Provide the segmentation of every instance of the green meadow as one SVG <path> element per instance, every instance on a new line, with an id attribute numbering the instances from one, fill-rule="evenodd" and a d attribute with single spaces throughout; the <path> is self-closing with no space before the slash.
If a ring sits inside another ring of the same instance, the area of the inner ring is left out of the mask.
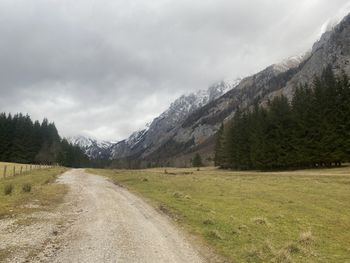
<path id="1" fill-rule="evenodd" d="M 219 253 L 223 255 L 233 262 L 350 262 L 350 167 L 328 169 L 291 171 L 283 172 L 246 172 L 224 171 L 213 168 L 189 169 L 172 169 L 122 170 L 90 169 L 89 172 L 109 177 L 117 184 L 121 185 L 145 199 L 151 204 L 168 215 L 190 233 L 198 237 L 200 241 L 210 245 Z"/>

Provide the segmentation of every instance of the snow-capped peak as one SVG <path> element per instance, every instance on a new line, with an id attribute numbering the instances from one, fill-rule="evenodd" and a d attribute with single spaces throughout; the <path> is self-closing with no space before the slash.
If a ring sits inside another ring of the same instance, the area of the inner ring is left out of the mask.
<path id="1" fill-rule="evenodd" d="M 80 135 L 77 136 L 67 137 L 67 141 L 74 145 L 77 145 L 82 148 L 86 148 L 92 146 L 94 144 L 95 140 L 91 138 Z"/>
<path id="2" fill-rule="evenodd" d="M 87 148 L 92 146 L 95 145 L 101 148 L 106 148 L 110 147 L 113 143 L 108 141 L 102 141 L 93 138 L 80 135 L 76 136 L 69 137 L 67 138 L 68 142 L 72 143 L 73 145 L 77 145 L 81 147 L 82 148 Z"/>
<path id="3" fill-rule="evenodd" d="M 93 158 L 108 159 L 110 155 L 110 149 L 113 144 L 112 142 L 104 141 L 100 141 L 96 139 L 90 138 L 92 137 L 87 137 L 80 135 L 76 136 L 74 136 L 66 138 L 68 142 L 72 143 L 71 144 L 79 146 L 90 158 Z"/>
<path id="4" fill-rule="evenodd" d="M 216 83 L 212 85 L 205 90 L 198 90 L 198 91 L 183 95 L 177 99 L 170 105 L 169 109 L 162 113 L 157 119 L 167 118 L 171 115 L 175 122 L 178 119 L 182 119 L 184 115 L 186 115 L 195 110 L 205 105 L 211 101 L 214 100 L 237 86 L 241 80 L 240 78 L 236 79 L 229 79 L 222 81 Z"/>

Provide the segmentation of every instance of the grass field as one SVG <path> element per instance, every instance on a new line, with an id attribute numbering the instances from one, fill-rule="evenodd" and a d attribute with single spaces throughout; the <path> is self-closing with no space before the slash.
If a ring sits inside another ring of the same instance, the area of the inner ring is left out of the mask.
<path id="1" fill-rule="evenodd" d="M 14 172 L 17 176 L 18 173 L 19 175 L 22 170 L 22 173 L 28 172 L 28 171 L 37 169 L 45 167 L 46 166 L 40 165 L 42 166 L 37 165 L 25 164 L 16 163 L 0 162 L 0 178 L 4 178 L 4 176 L 5 174 L 5 177 L 12 176 L 13 176 Z"/>
<path id="2" fill-rule="evenodd" d="M 184 226 L 190 232 L 200 237 L 233 262 L 350 262 L 350 167 L 332 169 L 283 172 L 239 172 L 223 171 L 212 168 L 204 168 L 199 171 L 195 169 L 172 169 L 168 168 L 166 174 L 164 169 L 155 169 L 131 171 L 123 170 L 88 170 L 89 172 L 106 176 L 125 186 L 130 190 L 146 198 L 149 202 L 167 213 L 178 223 Z"/>
<path id="3" fill-rule="evenodd" d="M 29 213 L 39 209 L 46 209 L 53 205 L 57 204 L 65 194 L 67 188 L 63 185 L 57 184 L 52 184 L 58 174 L 59 175 L 67 169 L 60 167 L 55 167 L 53 168 L 39 169 L 33 170 L 22 175 L 7 177 L 0 180 L 0 219 L 5 216 L 10 215 L 15 215 L 19 213 Z"/>

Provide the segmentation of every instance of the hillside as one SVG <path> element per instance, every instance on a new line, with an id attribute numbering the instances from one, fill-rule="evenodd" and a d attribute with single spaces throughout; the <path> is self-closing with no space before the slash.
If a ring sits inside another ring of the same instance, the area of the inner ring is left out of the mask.
<path id="1" fill-rule="evenodd" d="M 311 83 L 315 75 L 319 76 L 327 65 L 331 65 L 333 71 L 337 76 L 343 69 L 348 76 L 350 72 L 350 15 L 347 15 L 340 23 L 323 34 L 319 40 L 314 44 L 311 50 L 302 55 L 290 57 L 255 74 L 235 81 L 223 81 L 211 86 L 208 90 L 204 90 L 187 95 L 183 95 L 172 103 L 169 108 L 144 128 L 131 134 L 128 138 L 117 143 L 100 143 L 94 140 L 84 139 L 88 144 L 77 141 L 78 145 L 91 157 L 101 159 L 124 159 L 142 161 L 146 163 L 186 166 L 190 165 L 190 160 L 195 152 L 200 152 L 204 157 L 205 162 L 209 164 L 213 160 L 214 137 L 221 124 L 233 118 L 237 108 L 244 109 L 248 108 L 255 104 L 264 105 L 278 95 L 285 95 L 290 101 L 298 84 Z"/>
<path id="2" fill-rule="evenodd" d="M 200 151 L 205 157 L 212 157 L 214 143 L 213 136 L 220 126 L 222 122 L 232 118 L 237 108 L 243 109 L 251 106 L 255 103 L 264 105 L 275 96 L 282 94 L 291 99 L 298 84 L 305 83 L 310 83 L 315 75 L 320 75 L 327 65 L 331 65 L 335 74 L 340 74 L 343 69 L 348 76 L 350 72 L 350 15 L 347 15 L 341 22 L 330 31 L 324 33 L 320 39 L 313 46 L 311 52 L 300 59 L 296 60 L 293 58 L 294 63 L 286 63 L 270 66 L 255 75 L 244 78 L 237 87 L 229 91 L 222 96 L 190 114 L 184 121 L 175 128 L 176 132 L 156 151 L 144 156 L 147 159 L 158 162 L 171 160 L 175 165 L 188 165 L 189 160 L 195 151 Z"/>
<path id="3" fill-rule="evenodd" d="M 181 96 L 172 103 L 169 108 L 157 117 L 143 129 L 134 132 L 126 139 L 115 143 L 104 141 L 99 141 L 95 139 L 87 137 L 81 135 L 67 138 L 68 141 L 74 145 L 78 145 L 90 158 L 97 159 L 116 159 L 128 157 L 135 157 L 146 156 L 151 152 L 155 150 L 159 147 L 170 137 L 174 134 L 175 128 L 185 120 L 187 116 L 202 107 L 226 93 L 229 90 L 233 88 L 239 83 L 240 79 L 235 80 L 228 80 L 222 81 L 211 86 L 205 90 L 200 90 L 196 92 Z"/>

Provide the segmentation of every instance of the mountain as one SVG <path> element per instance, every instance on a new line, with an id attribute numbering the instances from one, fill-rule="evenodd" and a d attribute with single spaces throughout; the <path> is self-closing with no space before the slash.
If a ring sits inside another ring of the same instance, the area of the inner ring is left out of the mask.
<path id="1" fill-rule="evenodd" d="M 221 96 L 229 90 L 234 88 L 238 84 L 240 80 L 227 80 L 219 82 L 211 86 L 206 90 L 201 90 L 197 92 L 186 95 L 183 95 L 174 101 L 166 111 L 156 118 L 144 129 L 135 132 L 127 139 L 119 142 L 111 147 L 111 158 L 115 159 L 127 157 L 136 158 L 144 158 L 155 151 L 177 132 L 177 127 L 192 113 Z"/>
<path id="2" fill-rule="evenodd" d="M 81 135 L 67 138 L 68 141 L 74 145 L 78 145 L 90 158 L 97 159 L 117 159 L 119 158 L 140 156 L 145 150 L 150 151 L 154 148 L 159 147 L 163 141 L 162 138 L 171 132 L 172 128 L 182 121 L 191 113 L 227 92 L 229 90 L 233 88 L 239 83 L 240 79 L 228 80 L 221 81 L 211 86 L 206 90 L 201 90 L 187 95 L 183 95 L 174 101 L 166 111 L 156 118 L 143 129 L 134 132 L 126 139 L 115 143 L 104 141 L 100 141 L 87 137 Z"/>
<path id="3" fill-rule="evenodd" d="M 272 65 L 257 73 L 240 80 L 228 81 L 223 81 L 211 86 L 206 90 L 182 96 L 173 102 L 168 109 L 155 119 L 144 129 L 135 132 L 127 139 L 114 144 L 107 144 L 103 147 L 93 140 L 88 140 L 80 143 L 89 156 L 99 156 L 114 159 L 144 160 L 148 163 L 182 166 L 190 166 L 190 160 L 197 151 L 202 155 L 204 162 L 209 163 L 213 156 L 213 150 L 215 142 L 215 135 L 222 123 L 231 119 L 238 108 L 243 109 L 251 108 L 254 104 L 265 105 L 276 96 L 283 95 L 291 99 L 297 86 L 303 83 L 310 83 L 316 75 L 320 75 L 327 65 L 331 65 L 335 74 L 339 74 L 343 69 L 348 76 L 350 72 L 350 15 L 347 15 L 340 23 L 323 34 L 319 40 L 313 45 L 312 49 L 304 54 L 291 57 L 279 63 Z"/>
<path id="4" fill-rule="evenodd" d="M 295 89 L 299 84 L 311 82 L 315 75 L 320 75 L 327 65 L 331 65 L 334 72 L 338 75 L 343 69 L 348 76 L 350 73 L 350 15 L 347 15 L 339 24 L 329 31 L 325 32 L 320 39 L 313 46 L 311 50 L 304 55 L 290 58 L 278 64 L 272 65 L 258 73 L 243 79 L 237 86 L 218 98 L 211 101 L 188 114 L 183 120 L 176 122 L 171 131 L 164 136 L 162 133 L 153 133 L 159 137 L 158 147 L 150 151 L 147 145 L 142 154 L 134 157 L 140 157 L 152 162 L 185 166 L 189 165 L 189 161 L 196 152 L 200 152 L 205 158 L 206 162 L 212 158 L 214 143 L 214 135 L 222 123 L 233 117 L 235 111 L 239 108 L 243 109 L 251 107 L 255 104 L 266 105 L 269 100 L 278 95 L 285 95 L 289 100 L 293 96 Z"/>
<path id="5" fill-rule="evenodd" d="M 83 136 L 79 135 L 80 136 L 69 137 L 67 138 L 68 142 L 69 142 L 80 147 L 86 154 L 89 158 L 98 159 L 110 159 L 111 153 L 111 147 L 113 143 L 105 141 L 98 141 L 98 140 Z"/>

